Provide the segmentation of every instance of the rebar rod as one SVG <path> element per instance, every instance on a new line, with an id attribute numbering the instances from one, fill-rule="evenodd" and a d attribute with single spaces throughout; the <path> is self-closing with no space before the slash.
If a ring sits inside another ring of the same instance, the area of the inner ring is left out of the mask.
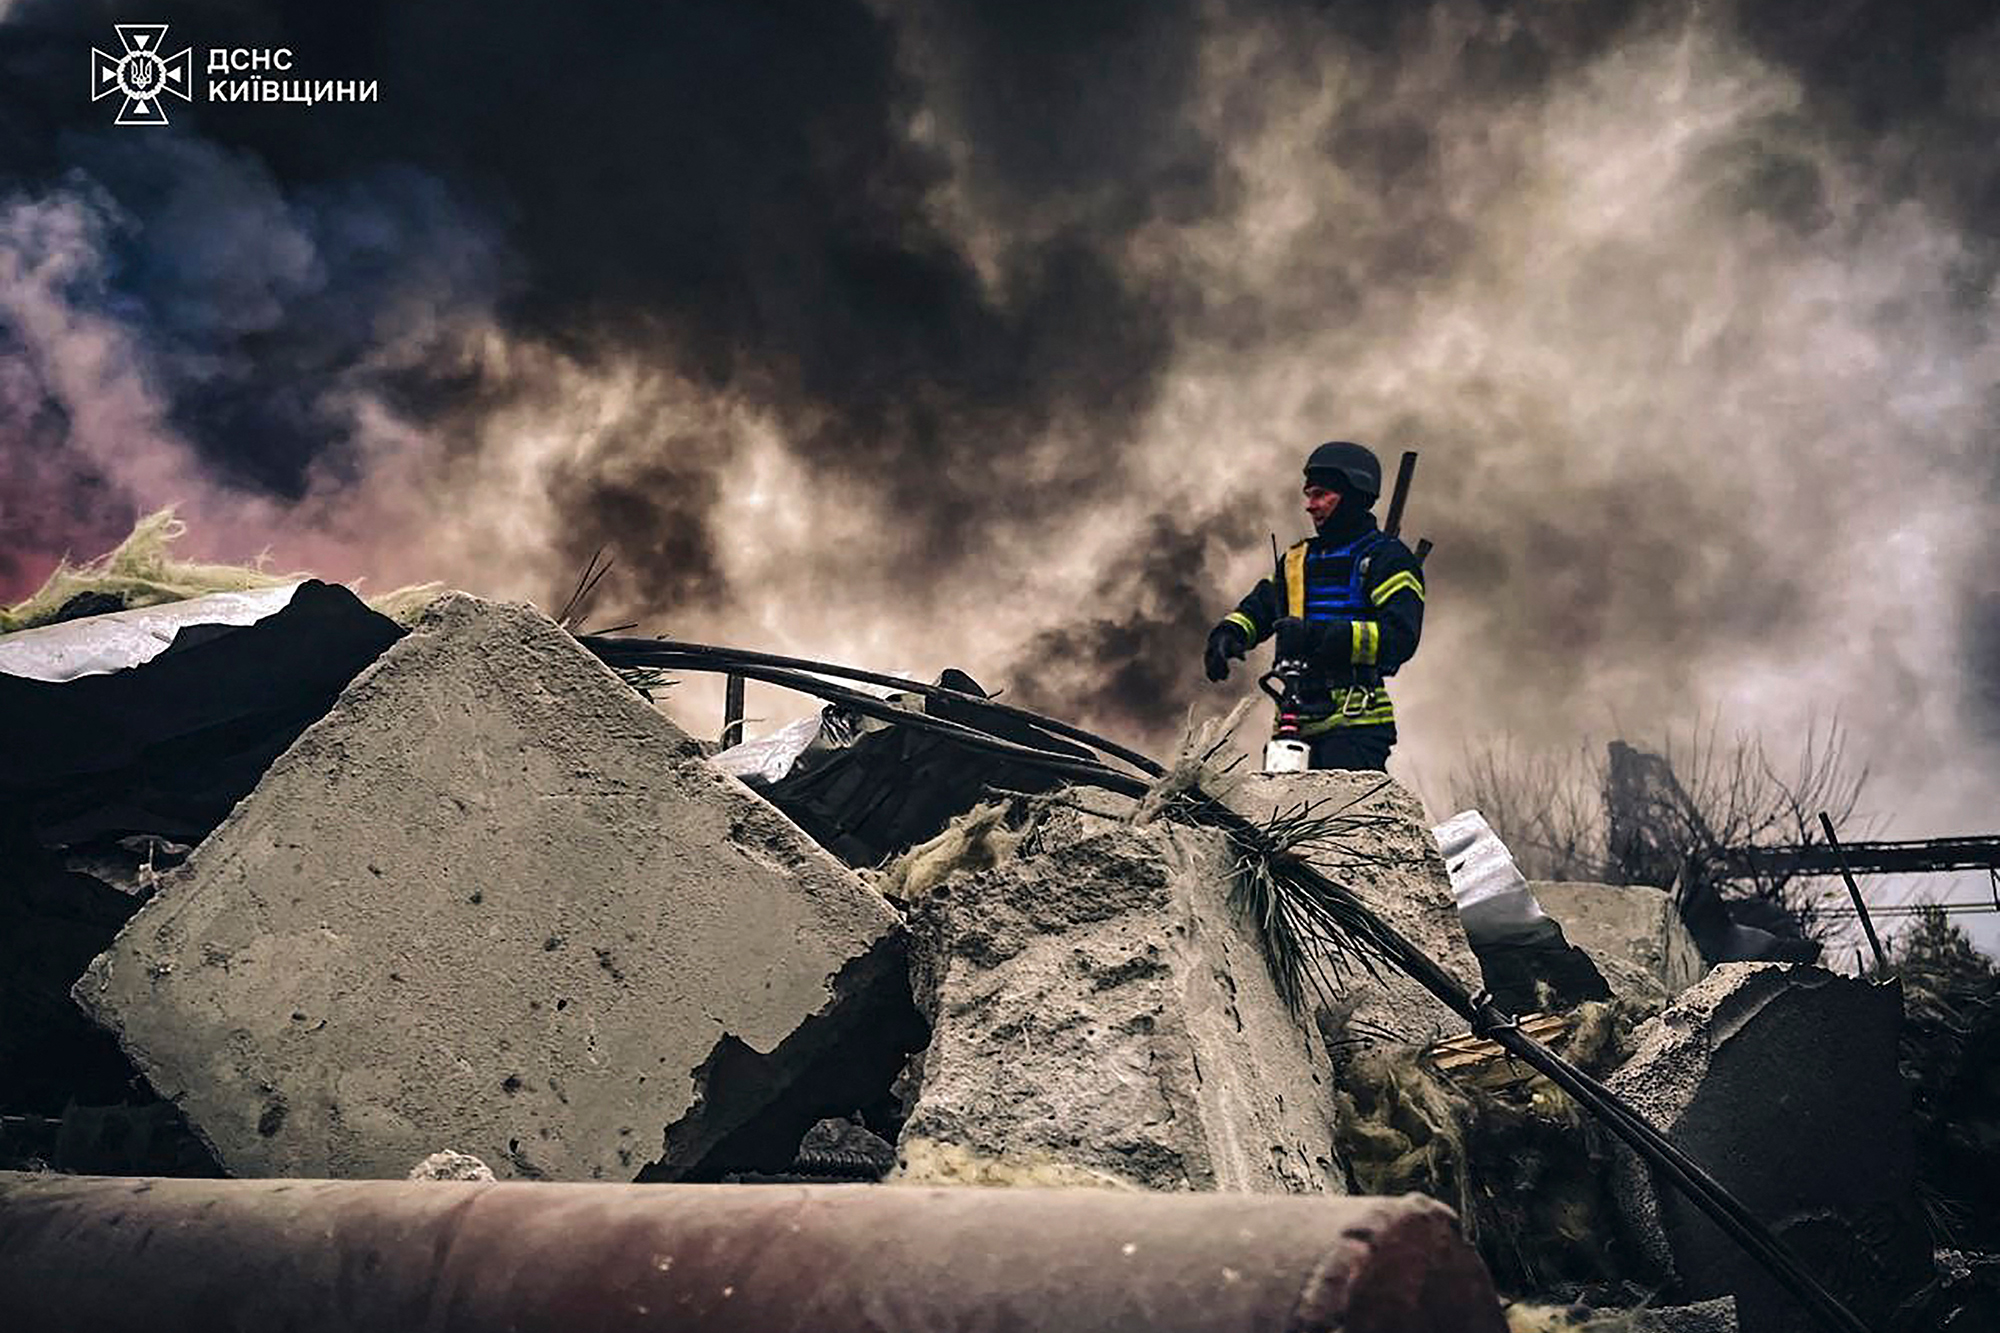
<path id="1" fill-rule="evenodd" d="M 1821 811 L 1819 818 L 1828 847 L 1832 849 L 1838 863 L 1841 875 L 1876 961 L 1878 972 L 1886 976 L 1888 963 L 1868 909 L 1842 851 L 1834 826 L 1827 811 Z"/>

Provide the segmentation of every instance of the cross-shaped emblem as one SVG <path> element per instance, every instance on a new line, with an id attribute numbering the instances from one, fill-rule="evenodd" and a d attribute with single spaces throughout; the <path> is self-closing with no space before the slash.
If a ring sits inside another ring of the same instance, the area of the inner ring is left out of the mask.
<path id="1" fill-rule="evenodd" d="M 95 101 L 118 92 L 126 99 L 115 123 L 121 125 L 168 124 L 162 98 L 167 92 L 191 101 L 192 65 L 189 47 L 172 56 L 161 55 L 168 24 L 117 24 L 116 28 L 125 52 L 117 57 L 93 47 L 91 55 L 91 99 Z"/>

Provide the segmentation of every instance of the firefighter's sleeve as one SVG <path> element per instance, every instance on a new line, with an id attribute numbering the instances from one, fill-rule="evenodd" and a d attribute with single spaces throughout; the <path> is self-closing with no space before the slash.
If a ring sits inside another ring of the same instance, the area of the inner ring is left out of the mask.
<path id="1" fill-rule="evenodd" d="M 1253 647 L 1271 634 L 1274 624 L 1283 614 L 1283 593 L 1274 579 L 1264 579 L 1223 618 L 1226 623 L 1232 623 L 1244 631 L 1249 645 Z"/>
<path id="2" fill-rule="evenodd" d="M 1373 655 L 1369 663 L 1385 674 L 1392 674 L 1415 654 L 1421 634 L 1425 599 L 1424 575 L 1413 554 L 1395 542 L 1370 573 L 1369 601 L 1376 611 L 1372 629 L 1367 635 Z M 1362 631 L 1354 632 L 1358 652 Z"/>

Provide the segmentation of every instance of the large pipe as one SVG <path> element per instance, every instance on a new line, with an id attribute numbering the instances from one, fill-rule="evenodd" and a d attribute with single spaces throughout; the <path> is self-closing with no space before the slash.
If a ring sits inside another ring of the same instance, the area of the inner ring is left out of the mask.
<path id="1" fill-rule="evenodd" d="M 951 1330 L 1262 1330 L 1271 1333 L 1502 1333 L 1504 1325 L 1489 1278 L 1445 1208 L 1428 1199 L 1139 1194 L 1105 1190 L 986 1190 L 872 1186 L 727 1186 L 92 1178 L 0 1174 L 0 1321 L 11 1332 L 173 1333 L 182 1330 L 552 1333 L 658 1330 L 934 1333 Z"/>

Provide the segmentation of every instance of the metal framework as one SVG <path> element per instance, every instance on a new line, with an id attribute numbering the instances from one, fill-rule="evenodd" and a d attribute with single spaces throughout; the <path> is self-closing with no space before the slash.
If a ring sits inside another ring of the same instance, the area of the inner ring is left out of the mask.
<path id="1" fill-rule="evenodd" d="M 1951 837 L 1896 841 L 1842 841 L 1839 850 L 1820 842 L 1797 844 L 1727 848 L 1718 853 L 1719 868 L 1725 876 L 1832 875 L 1840 873 L 1843 850 L 1847 868 L 1857 875 L 1946 872 L 1983 869 L 2000 871 L 2000 835 Z"/>

